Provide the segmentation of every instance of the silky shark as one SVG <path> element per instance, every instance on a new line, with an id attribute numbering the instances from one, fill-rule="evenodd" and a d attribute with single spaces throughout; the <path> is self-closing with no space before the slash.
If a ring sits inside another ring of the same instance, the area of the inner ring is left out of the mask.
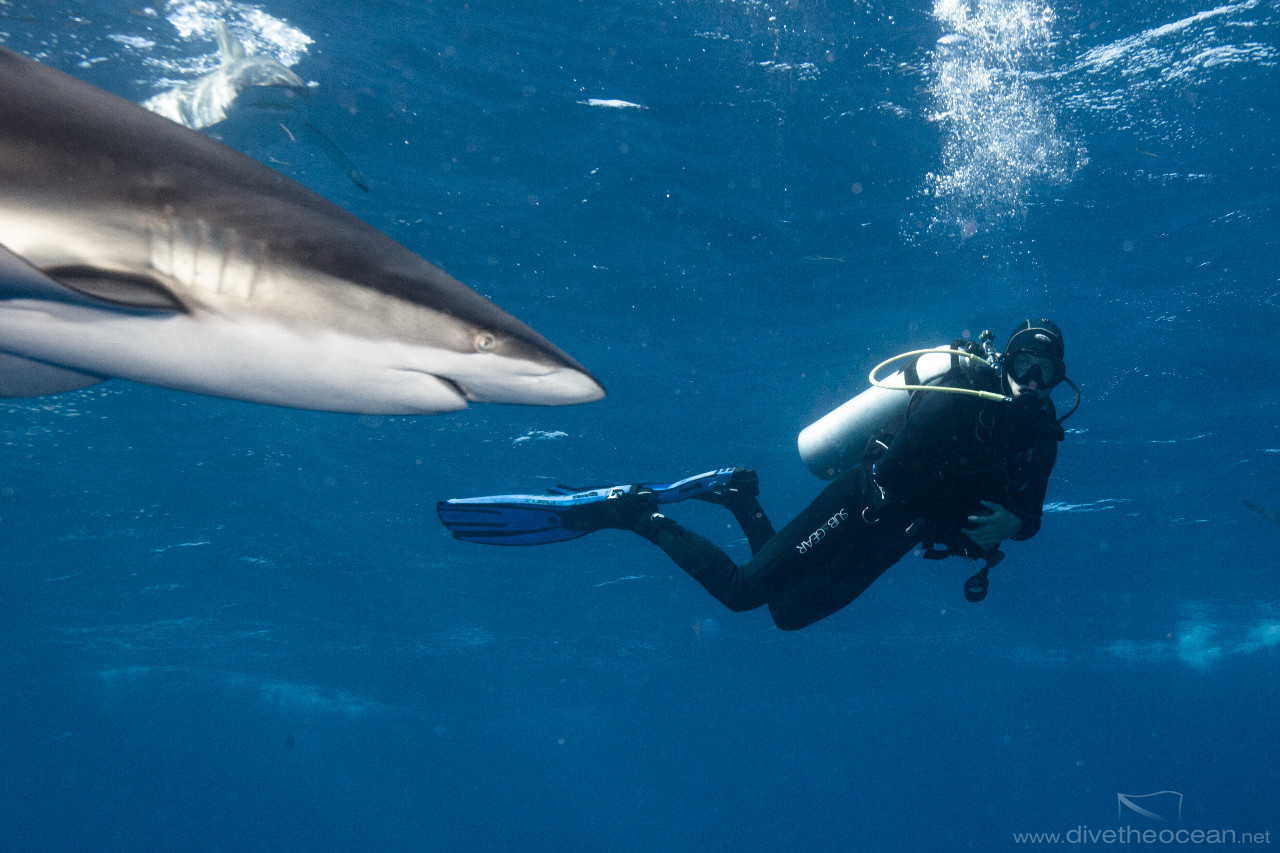
<path id="1" fill-rule="evenodd" d="M 1280 512 L 1257 504 L 1246 500 L 1242 500 L 1243 505 L 1250 510 L 1255 512 L 1274 523 L 1280 526 Z"/>
<path id="2" fill-rule="evenodd" d="M 243 45 L 224 22 L 218 21 L 214 28 L 220 56 L 219 67 L 195 80 L 164 91 L 143 102 L 144 107 L 189 128 L 200 129 L 220 123 L 227 118 L 227 112 L 242 90 L 253 87 L 271 87 L 303 94 L 307 93 L 307 84 L 296 74 L 274 58 L 247 54 Z"/>
<path id="3" fill-rule="evenodd" d="M 468 401 L 560 405 L 599 400 L 605 390 L 580 364 L 502 309 L 366 223 L 274 171 L 194 131 L 44 65 L 0 47 L 0 395 L 27 396 L 63 392 L 116 376 L 162 387 L 281 406 L 374 414 L 422 414 L 462 409 Z"/>
<path id="4" fill-rule="evenodd" d="M 302 79 L 279 61 L 271 57 L 247 54 L 243 45 L 224 22 L 218 21 L 214 27 L 220 58 L 219 68 L 194 80 L 164 91 L 142 102 L 142 106 L 186 127 L 197 130 L 217 125 L 227 120 L 232 107 L 249 99 L 240 97 L 248 88 L 260 93 L 279 93 L 268 103 L 271 109 L 294 113 L 302 120 L 297 126 L 299 134 L 317 145 L 358 187 L 367 192 L 369 187 L 360 171 L 340 147 L 309 120 L 306 108 L 310 100 L 310 89 Z M 293 139 L 295 134 L 281 121 L 278 125 Z"/>

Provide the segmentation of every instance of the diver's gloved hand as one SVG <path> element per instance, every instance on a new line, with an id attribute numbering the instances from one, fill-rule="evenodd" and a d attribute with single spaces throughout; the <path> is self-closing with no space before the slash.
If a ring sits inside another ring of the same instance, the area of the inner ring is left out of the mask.
<path id="1" fill-rule="evenodd" d="M 990 550 L 1004 540 L 1016 536 L 1022 525 L 1021 519 L 1006 508 L 993 502 L 982 500 L 981 504 L 991 513 L 986 515 L 972 515 L 967 518 L 970 525 L 961 531 L 983 550 Z"/>

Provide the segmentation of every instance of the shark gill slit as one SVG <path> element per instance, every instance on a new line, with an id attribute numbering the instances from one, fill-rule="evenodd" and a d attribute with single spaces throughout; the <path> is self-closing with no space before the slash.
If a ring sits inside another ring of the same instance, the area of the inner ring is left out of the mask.
<path id="1" fill-rule="evenodd" d="M 108 271 L 85 265 L 70 265 L 49 268 L 43 272 L 75 292 L 99 301 L 128 308 L 189 313 L 188 308 L 161 283 L 145 275 Z"/>

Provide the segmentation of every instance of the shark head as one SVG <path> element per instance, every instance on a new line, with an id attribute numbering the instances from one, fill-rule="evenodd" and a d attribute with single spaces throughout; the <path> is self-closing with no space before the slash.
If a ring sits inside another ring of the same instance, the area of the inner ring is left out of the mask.
<path id="1" fill-rule="evenodd" d="M 510 314 L 374 228 L 286 178 L 218 143 L 61 73 L 0 48 L 0 285 L 0 328 L 1 372 L 28 363 L 30 375 L 10 387 L 74 387 L 65 376 L 118 377 L 188 391 L 294 407 L 370 413 L 426 413 L 459 409 L 471 401 L 560 405 L 598 400 L 605 391 L 576 361 Z"/>

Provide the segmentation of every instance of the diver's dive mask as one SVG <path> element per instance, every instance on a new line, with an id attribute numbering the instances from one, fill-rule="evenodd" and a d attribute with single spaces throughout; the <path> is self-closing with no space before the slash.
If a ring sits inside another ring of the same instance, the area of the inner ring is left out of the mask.
<path id="1" fill-rule="evenodd" d="M 1008 374 L 1018 385 L 1034 390 L 1049 391 L 1065 378 L 1065 364 L 1059 359 L 1029 351 L 1019 351 L 1005 356 L 1004 367 Z"/>
<path id="2" fill-rule="evenodd" d="M 1002 359 L 1002 365 L 1006 376 L 1021 387 L 1046 394 L 1065 379 L 1064 342 L 1061 331 L 1055 323 L 1045 319 L 1027 319 L 1009 337 Z"/>

